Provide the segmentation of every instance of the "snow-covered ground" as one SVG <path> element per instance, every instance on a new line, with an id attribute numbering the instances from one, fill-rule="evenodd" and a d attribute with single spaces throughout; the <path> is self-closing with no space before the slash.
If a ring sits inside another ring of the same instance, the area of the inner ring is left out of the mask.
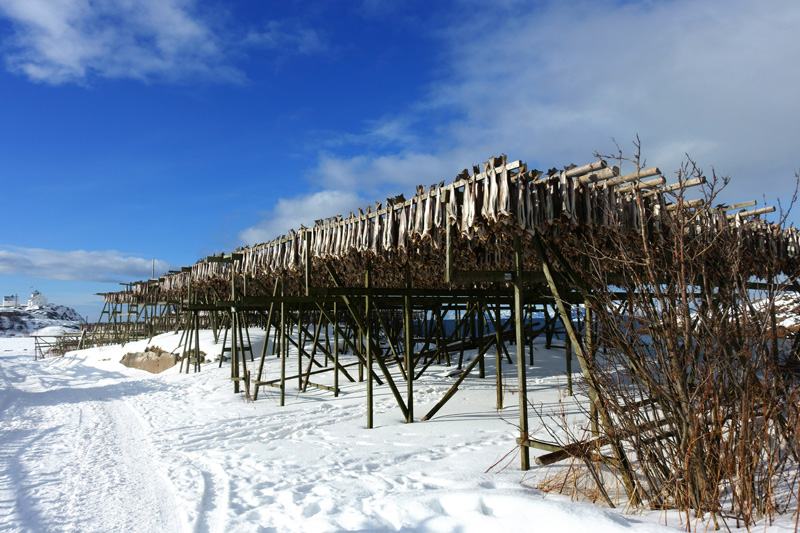
<path id="1" fill-rule="evenodd" d="M 65 332 L 74 332 L 79 331 L 84 319 L 72 308 L 54 304 L 46 304 L 41 306 L 26 307 L 22 306 L 0 308 L 0 337 L 24 337 L 36 333 L 47 335 L 61 334 Z"/>
<path id="2" fill-rule="evenodd" d="M 263 389 L 255 403 L 233 393 L 228 365 L 205 364 L 201 373 L 180 374 L 177 367 L 158 375 L 124 367 L 118 362 L 124 353 L 144 350 L 146 341 L 72 352 L 64 357 L 34 361 L 32 338 L 0 338 L 0 531 L 592 531 L 667 531 L 682 527 L 678 518 L 655 513 L 633 516 L 541 492 L 533 487 L 546 471 L 536 466 L 529 474 L 519 471 L 519 459 L 512 452 L 507 469 L 488 469 L 516 447 L 517 395 L 506 391 L 503 411 L 496 411 L 493 357 L 487 357 L 487 378 L 469 377 L 454 398 L 430 421 L 405 424 L 387 386 L 376 387 L 375 429 L 366 429 L 365 384 L 341 379 L 341 396 L 318 388 L 298 393 L 296 379 L 289 383 L 285 407 L 279 407 L 277 389 Z M 537 365 L 528 370 L 535 405 L 555 405 L 564 379 L 563 351 L 537 348 Z M 433 367 L 415 384 L 417 420 L 441 398 L 453 381 L 452 368 Z M 168 350 L 176 348 L 180 336 L 167 333 L 149 343 Z M 201 348 L 212 356 L 220 352 L 209 331 L 202 334 Z M 767 529 L 773 533 L 794 530 L 794 521 L 789 516 Z M 268 356 L 266 376 L 278 377 L 278 359 Z M 512 365 L 504 367 L 509 389 L 516 386 Z M 256 354 L 264 338 L 257 330 L 252 333 Z M 331 377 L 322 376 L 316 382 L 329 384 Z M 298 367 L 293 357 L 288 372 Z"/>

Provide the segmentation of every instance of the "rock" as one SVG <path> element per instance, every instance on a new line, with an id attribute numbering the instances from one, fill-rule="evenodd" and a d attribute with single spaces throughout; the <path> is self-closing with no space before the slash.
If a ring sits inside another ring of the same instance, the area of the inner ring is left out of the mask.
<path id="1" fill-rule="evenodd" d="M 146 351 L 144 352 L 131 352 L 124 355 L 120 361 L 120 363 L 130 368 L 134 368 L 147 371 L 153 373 L 159 373 L 176 365 L 179 359 L 177 355 L 165 352 Z"/>

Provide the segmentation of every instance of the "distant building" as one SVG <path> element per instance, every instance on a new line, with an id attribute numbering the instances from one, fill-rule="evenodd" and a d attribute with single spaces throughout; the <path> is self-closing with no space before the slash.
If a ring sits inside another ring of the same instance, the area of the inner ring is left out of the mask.
<path id="1" fill-rule="evenodd" d="M 12 295 L 10 296 L 3 296 L 3 300 L 2 307 L 14 307 L 18 306 L 18 295 Z"/>
<path id="2" fill-rule="evenodd" d="M 28 308 L 42 307 L 46 305 L 48 301 L 38 290 L 34 290 L 34 291 L 28 301 Z"/>

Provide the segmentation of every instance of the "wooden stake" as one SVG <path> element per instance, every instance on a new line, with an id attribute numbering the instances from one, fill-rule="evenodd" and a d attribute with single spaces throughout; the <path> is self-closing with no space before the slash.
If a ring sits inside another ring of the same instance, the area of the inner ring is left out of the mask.
<path id="1" fill-rule="evenodd" d="M 406 423 L 414 423 L 413 381 L 414 377 L 413 351 L 413 315 L 410 291 L 403 296 L 404 348 L 407 388 L 407 410 Z M 411 289 L 410 273 L 407 265 L 405 273 L 405 289 Z"/>
<path id="2" fill-rule="evenodd" d="M 519 424 L 520 438 L 524 440 L 528 438 L 527 393 L 527 383 L 526 376 L 523 310 L 524 306 L 523 277 L 523 261 L 520 236 L 515 233 L 513 238 L 514 252 L 514 308 L 516 319 L 516 359 L 518 378 L 519 416 Z M 528 447 L 520 446 L 521 470 L 526 471 L 530 469 L 530 455 Z"/>

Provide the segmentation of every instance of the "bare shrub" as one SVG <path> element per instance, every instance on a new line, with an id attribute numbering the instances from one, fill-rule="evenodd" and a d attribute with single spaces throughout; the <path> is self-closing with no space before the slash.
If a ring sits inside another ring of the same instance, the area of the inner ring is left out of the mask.
<path id="1" fill-rule="evenodd" d="M 799 336 L 786 331 L 780 336 L 775 317 L 779 295 L 798 278 L 798 271 L 783 253 L 752 242 L 762 232 L 780 232 L 782 226 L 727 219 L 725 211 L 714 206 L 718 192 L 728 182 L 714 175 L 703 188 L 705 204 L 688 209 L 683 186 L 673 195 L 674 208 L 669 212 L 664 198 L 635 189 L 640 221 L 638 233 L 595 233 L 560 245 L 566 257 L 584 257 L 581 273 L 585 281 L 578 285 L 596 316 L 596 342 L 604 349 L 586 352 L 602 422 L 597 441 L 625 450 L 630 467 L 611 460 L 603 463 L 613 469 L 630 468 L 634 478 L 629 486 L 628 500 L 657 509 L 678 509 L 684 514 L 687 527 L 702 516 L 719 528 L 721 519 L 734 518 L 748 527 L 797 506 L 800 408 L 800 390 L 797 373 Z M 679 183 L 701 176 L 701 170 L 689 160 L 679 172 Z M 557 478 L 547 480 L 547 486 L 576 486 L 587 472 L 572 469 L 572 484 Z M 574 453 L 582 461 L 599 459 Z M 762 280 L 756 292 L 753 280 Z M 593 478 L 602 486 L 603 477 Z"/>

